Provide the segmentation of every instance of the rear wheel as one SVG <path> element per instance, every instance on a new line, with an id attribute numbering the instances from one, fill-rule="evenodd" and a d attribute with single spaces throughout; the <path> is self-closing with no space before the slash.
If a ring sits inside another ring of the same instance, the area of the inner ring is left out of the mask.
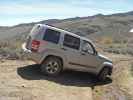
<path id="1" fill-rule="evenodd" d="M 109 68 L 105 67 L 105 69 L 104 67 L 100 73 L 99 72 L 98 79 L 101 80 L 105 80 L 106 78 L 109 74 Z"/>
<path id="2" fill-rule="evenodd" d="M 42 63 L 41 67 L 41 71 L 42 73 L 47 75 L 50 76 L 57 76 L 62 70 L 62 65 L 61 60 L 55 57 L 50 57 L 48 58 Z"/>

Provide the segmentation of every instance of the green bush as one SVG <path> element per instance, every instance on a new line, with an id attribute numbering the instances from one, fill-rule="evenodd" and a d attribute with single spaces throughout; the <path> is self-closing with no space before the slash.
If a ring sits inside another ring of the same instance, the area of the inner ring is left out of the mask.
<path id="1" fill-rule="evenodd" d="M 131 74 L 133 77 L 133 61 L 131 64 L 130 72 L 131 70 Z"/>

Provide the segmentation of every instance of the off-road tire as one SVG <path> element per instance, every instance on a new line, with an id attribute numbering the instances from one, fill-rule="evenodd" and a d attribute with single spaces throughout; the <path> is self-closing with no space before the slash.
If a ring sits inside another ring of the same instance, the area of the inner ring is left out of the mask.
<path id="1" fill-rule="evenodd" d="M 44 63 L 42 63 L 40 68 L 42 73 L 49 76 L 58 76 L 62 70 L 62 64 L 61 60 L 56 57 L 51 57 L 47 58 L 47 59 L 42 62 Z"/>
<path id="2" fill-rule="evenodd" d="M 104 81 L 107 77 L 109 74 L 109 69 L 110 68 L 106 67 L 102 69 L 98 76 L 98 79 L 102 81 Z"/>

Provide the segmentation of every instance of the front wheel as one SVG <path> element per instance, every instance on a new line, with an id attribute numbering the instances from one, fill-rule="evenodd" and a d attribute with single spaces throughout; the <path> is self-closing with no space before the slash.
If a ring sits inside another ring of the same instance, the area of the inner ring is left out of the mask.
<path id="1" fill-rule="evenodd" d="M 60 60 L 61 59 L 59 59 L 55 57 L 51 57 L 47 58 L 42 64 L 41 67 L 41 71 L 42 73 L 47 75 L 50 76 L 56 76 L 61 72 L 62 68 L 62 64 Z"/>
<path id="2" fill-rule="evenodd" d="M 99 72 L 98 79 L 101 80 L 105 80 L 106 78 L 109 74 L 109 68 L 105 67 L 105 69 L 104 67 L 100 73 Z"/>

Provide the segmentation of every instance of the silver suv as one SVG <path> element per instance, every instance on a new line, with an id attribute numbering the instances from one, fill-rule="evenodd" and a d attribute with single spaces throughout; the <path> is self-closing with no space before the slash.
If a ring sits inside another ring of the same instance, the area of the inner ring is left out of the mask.
<path id="1" fill-rule="evenodd" d="M 25 53 L 29 55 L 32 60 L 41 65 L 40 70 L 41 68 L 41 72 L 45 73 L 47 75 L 52 76 L 56 76 L 62 71 L 68 69 L 80 71 L 89 72 L 94 74 L 98 76 L 98 78 L 103 80 L 107 77 L 105 76 L 111 75 L 113 66 L 112 61 L 111 61 L 106 57 L 99 54 L 96 50 L 92 42 L 88 39 L 77 35 L 67 31 L 48 25 L 47 25 L 38 24 L 34 26 L 29 35 L 27 40 L 22 46 L 23 49 Z"/>

